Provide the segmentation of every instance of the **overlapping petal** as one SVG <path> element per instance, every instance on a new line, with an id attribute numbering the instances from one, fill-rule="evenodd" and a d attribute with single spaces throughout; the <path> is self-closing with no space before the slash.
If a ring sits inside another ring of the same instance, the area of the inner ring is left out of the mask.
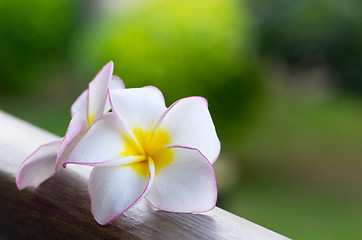
<path id="1" fill-rule="evenodd" d="M 125 87 L 125 85 L 123 81 L 119 76 L 113 75 L 111 80 L 110 87 L 108 88 L 113 89 L 124 89 Z"/>
<path id="2" fill-rule="evenodd" d="M 82 93 L 71 106 L 71 115 L 72 117 L 76 114 L 80 115 L 84 120 L 87 120 L 87 114 L 88 90 L 86 90 L 82 92 Z"/>
<path id="3" fill-rule="evenodd" d="M 133 128 L 150 129 L 155 128 L 158 121 L 166 109 L 163 96 L 157 88 L 153 87 L 145 87 L 143 88 L 124 89 L 118 90 L 110 90 L 110 99 L 112 107 L 113 112 L 115 112 L 122 123 L 125 127 L 131 131 Z"/>
<path id="4" fill-rule="evenodd" d="M 205 212 L 210 210 L 215 207 L 217 195 L 217 191 L 215 175 L 212 166 L 204 156 L 196 149 L 178 146 L 180 147 L 172 147 L 172 160 L 167 166 L 163 166 L 156 174 L 152 187 L 146 196 L 153 206 L 161 210 L 175 212 L 194 213 Z M 157 170 L 157 162 L 155 159 L 156 168 Z"/>
<path id="5" fill-rule="evenodd" d="M 125 160 L 127 163 L 130 161 L 125 159 L 120 161 L 121 156 L 120 154 L 122 149 L 125 145 L 122 136 L 123 133 L 120 125 L 119 121 L 114 113 L 107 113 L 101 118 L 95 121 L 92 126 L 87 132 L 71 153 L 66 163 L 81 164 L 85 165 L 96 166 L 100 164 L 114 161 L 118 159 L 121 165 Z"/>
<path id="6" fill-rule="evenodd" d="M 171 144 L 185 146 L 198 149 L 210 162 L 211 164 L 215 162 L 220 152 L 220 142 L 217 136 L 213 122 L 209 112 L 206 99 L 199 97 L 187 97 L 179 100 L 168 108 L 161 122 L 160 127 L 168 130 L 171 137 Z"/>
<path id="7" fill-rule="evenodd" d="M 118 77 L 112 75 L 113 71 L 113 62 L 108 62 L 89 84 L 89 88 L 83 92 L 71 107 L 72 119 L 68 127 L 67 132 L 63 141 L 59 148 L 59 152 L 57 157 L 56 170 L 60 170 L 61 166 L 65 163 L 73 149 L 79 142 L 93 121 L 101 117 L 105 113 L 109 111 L 110 107 L 108 93 L 108 87 L 112 86 L 116 89 L 120 88 L 124 88 L 124 82 Z"/>
<path id="8" fill-rule="evenodd" d="M 107 98 L 107 91 L 109 87 L 112 78 L 113 70 L 113 63 L 112 61 L 107 64 L 101 69 L 93 80 L 89 83 L 88 92 L 87 116 L 88 122 L 92 122 L 93 120 L 98 118 L 103 115 L 106 102 Z"/>
<path id="9" fill-rule="evenodd" d="M 125 87 L 125 85 L 121 78 L 115 75 L 113 75 L 112 78 L 109 88 L 110 89 L 124 89 Z M 111 106 L 109 101 L 109 97 L 108 95 L 106 102 L 106 104 L 104 109 L 104 113 L 107 113 L 110 109 L 111 111 Z"/>
<path id="10" fill-rule="evenodd" d="M 102 225 L 106 225 L 141 200 L 151 186 L 152 184 L 154 173 L 154 168 L 153 163 L 150 163 L 149 170 L 146 175 L 140 175 L 130 166 L 102 167 L 95 167 L 90 176 L 88 187 L 91 200 L 91 210 L 97 222 Z"/>
<path id="11" fill-rule="evenodd" d="M 87 113 L 88 109 L 88 89 L 87 89 L 80 95 L 72 105 L 71 108 L 71 114 L 72 118 L 75 114 L 80 114 L 84 119 L 88 119 Z M 125 87 L 124 83 L 123 83 L 122 79 L 117 76 L 113 75 L 109 86 L 109 89 L 124 89 Z M 106 100 L 106 101 L 103 112 L 104 113 L 108 112 L 111 108 L 109 101 L 109 97 L 107 95 Z M 104 86 L 107 86 L 107 81 L 102 81 L 102 87 L 98 90 L 104 90 Z M 100 94 L 99 98 L 102 102 L 102 104 L 98 104 L 98 107 L 103 107 L 103 102 L 102 98 L 103 94 Z M 93 85 L 94 84 L 90 85 L 93 89 Z M 100 110 L 99 111 L 95 111 L 95 112 L 99 112 Z M 107 88 L 106 91 L 107 93 Z"/>
<path id="12" fill-rule="evenodd" d="M 57 150 L 62 140 L 63 139 L 59 139 L 46 144 L 42 145 L 26 159 L 21 165 L 18 170 L 16 181 L 17 186 L 19 190 L 21 190 L 29 186 L 37 186 L 47 179 L 55 173 L 55 167 L 57 152 Z"/>
<path id="13" fill-rule="evenodd" d="M 56 163 L 55 170 L 58 171 L 62 168 L 62 166 L 68 158 L 70 154 L 74 148 L 76 146 L 87 130 L 88 126 L 87 121 L 79 114 L 75 114 L 71 120 L 64 138 L 58 149 L 58 154 L 56 159 Z"/>

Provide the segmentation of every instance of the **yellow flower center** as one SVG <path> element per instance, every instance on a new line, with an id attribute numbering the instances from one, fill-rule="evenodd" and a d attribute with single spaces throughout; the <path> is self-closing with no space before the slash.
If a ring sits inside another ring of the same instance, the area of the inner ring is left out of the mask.
<path id="1" fill-rule="evenodd" d="M 132 131 L 134 138 L 131 138 L 123 134 L 122 137 L 125 143 L 123 148 L 119 155 L 120 157 L 133 156 L 142 156 L 141 160 L 135 163 L 124 165 L 130 167 L 138 174 L 142 176 L 148 176 L 149 172 L 148 161 L 153 160 L 155 167 L 155 174 L 157 175 L 158 171 L 163 167 L 169 165 L 172 160 L 173 154 L 171 149 L 164 147 L 170 144 L 170 137 L 167 131 L 163 129 L 158 129 L 156 133 L 154 133 L 154 129 L 152 127 L 149 131 L 145 131 L 140 128 L 133 128 Z"/>

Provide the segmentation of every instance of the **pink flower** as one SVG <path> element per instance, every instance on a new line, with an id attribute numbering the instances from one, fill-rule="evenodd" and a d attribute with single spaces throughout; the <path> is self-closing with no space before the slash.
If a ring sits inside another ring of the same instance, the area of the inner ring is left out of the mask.
<path id="1" fill-rule="evenodd" d="M 192 97 L 181 99 L 166 108 L 162 93 L 155 87 L 145 87 L 136 89 L 123 89 L 109 90 L 113 113 L 106 113 L 103 117 L 96 120 L 68 157 L 64 164 L 77 164 L 94 166 L 89 180 L 88 187 L 91 200 L 91 210 L 97 222 L 103 225 L 108 224 L 143 198 L 147 199 L 155 208 L 167 211 L 188 213 L 205 212 L 215 207 L 217 196 L 216 181 L 212 165 L 216 160 L 220 151 L 220 143 L 208 110 L 207 101 L 200 97 Z"/>
<path id="2" fill-rule="evenodd" d="M 104 113 L 110 111 L 110 105 L 108 101 L 107 92 L 109 87 L 118 88 L 124 88 L 124 85 L 121 79 L 115 76 L 112 77 L 113 69 L 113 62 L 108 62 L 90 83 L 88 89 L 84 91 L 71 107 L 71 112 L 72 118 L 68 127 L 65 137 L 42 145 L 27 158 L 24 161 L 19 168 L 16 179 L 17 186 L 19 190 L 29 186 L 37 186 L 46 180 L 56 172 L 60 170 L 62 165 L 68 157 L 71 152 L 83 136 L 94 121 L 102 117 Z"/>

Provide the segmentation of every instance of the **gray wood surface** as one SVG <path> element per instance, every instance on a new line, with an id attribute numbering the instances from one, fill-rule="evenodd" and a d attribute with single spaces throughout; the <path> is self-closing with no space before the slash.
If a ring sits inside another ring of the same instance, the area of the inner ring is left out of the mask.
<path id="1" fill-rule="evenodd" d="M 15 178 L 18 167 L 23 160 L 41 144 L 55 139 L 58 137 L 43 130 L 0 111 L 0 235 L 0 239 L 62 239 L 66 238 L 79 239 L 241 239 L 248 240 L 289 239 L 217 207 L 208 213 L 202 214 L 183 214 L 169 213 L 155 210 L 144 200 L 119 217 L 109 225 L 104 227 L 97 224 L 90 212 L 89 198 L 87 190 L 87 180 L 90 169 L 86 167 L 72 166 L 56 174 L 37 188 L 28 188 L 18 192 L 15 183 Z"/>

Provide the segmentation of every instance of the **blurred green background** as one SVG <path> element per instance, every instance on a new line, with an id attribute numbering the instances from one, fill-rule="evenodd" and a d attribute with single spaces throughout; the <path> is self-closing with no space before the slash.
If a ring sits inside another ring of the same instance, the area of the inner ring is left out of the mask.
<path id="1" fill-rule="evenodd" d="M 206 97 L 222 144 L 222 151 L 219 159 L 215 164 L 219 188 L 218 206 L 256 223 L 294 239 L 358 239 L 362 234 L 362 77 L 362 2 L 358 0 L 341 1 L 333 0 L 178 0 L 106 0 L 81 1 L 69 0 L 15 0 L 0 2 L 0 109 L 1 109 L 63 137 L 70 119 L 69 107 L 104 64 L 113 59 L 116 73 L 123 79 L 127 87 L 156 86 L 164 93 L 168 106 L 181 97 L 199 95 Z"/>

